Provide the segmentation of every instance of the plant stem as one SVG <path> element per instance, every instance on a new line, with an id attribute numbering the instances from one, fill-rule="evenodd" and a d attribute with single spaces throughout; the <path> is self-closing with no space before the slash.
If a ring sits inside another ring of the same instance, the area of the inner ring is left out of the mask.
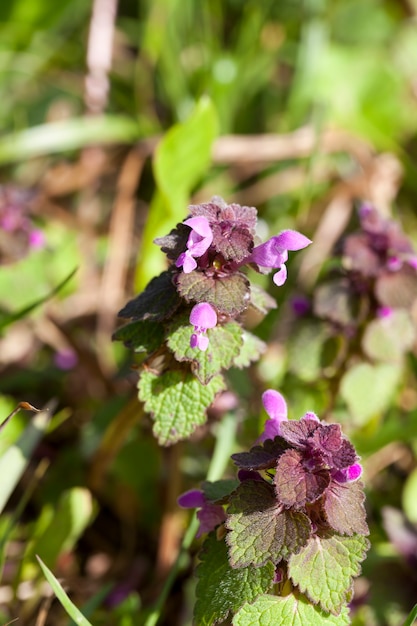
<path id="1" fill-rule="evenodd" d="M 235 439 L 236 425 L 237 420 L 235 414 L 227 413 L 219 425 L 216 435 L 216 442 L 209 468 L 207 474 L 207 480 L 212 481 L 220 479 L 225 471 Z M 148 616 L 144 626 L 156 626 L 160 617 L 162 609 L 172 586 L 184 562 L 186 554 L 190 547 L 195 537 L 198 527 L 198 521 L 195 513 L 194 513 L 183 539 L 178 555 L 165 582 L 161 592 L 153 608 Z"/>

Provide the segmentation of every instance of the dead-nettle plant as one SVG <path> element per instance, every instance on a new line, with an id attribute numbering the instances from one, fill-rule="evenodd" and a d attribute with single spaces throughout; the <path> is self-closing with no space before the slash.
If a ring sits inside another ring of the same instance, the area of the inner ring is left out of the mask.
<path id="1" fill-rule="evenodd" d="M 288 420 L 286 401 L 277 391 L 269 390 L 263 394 L 264 407 L 269 416 L 262 434 L 250 451 L 232 455 L 238 470 L 237 479 L 203 483 L 201 490 L 196 489 L 179 496 L 179 506 L 198 509 L 199 536 L 208 532 L 200 553 L 195 620 L 198 625 L 216 624 L 233 615 L 233 624 L 240 626 L 252 624 L 348 624 L 353 577 L 357 576 L 368 546 L 363 487 L 360 481 L 361 467 L 354 448 L 342 433 L 339 425 L 322 422 L 313 412 L 308 412 L 299 420 Z M 244 328 L 244 313 L 252 307 L 264 314 L 276 306 L 275 300 L 248 279 L 244 269 L 249 266 L 260 272 L 275 270 L 273 280 L 278 287 L 286 281 L 288 252 L 302 249 L 311 243 L 307 237 L 293 230 L 285 230 L 263 243 L 257 241 L 256 230 L 257 211 L 253 208 L 226 203 L 216 196 L 210 202 L 189 207 L 190 215 L 165 237 L 156 240 L 169 260 L 169 268 L 151 281 L 145 290 L 121 310 L 120 316 L 131 321 L 116 332 L 116 338 L 143 355 L 143 365 L 139 371 L 139 397 L 154 420 L 154 432 L 163 446 L 188 437 L 206 420 L 206 410 L 225 385 L 222 372 L 233 366 L 243 368 L 258 358 L 265 344 Z"/>

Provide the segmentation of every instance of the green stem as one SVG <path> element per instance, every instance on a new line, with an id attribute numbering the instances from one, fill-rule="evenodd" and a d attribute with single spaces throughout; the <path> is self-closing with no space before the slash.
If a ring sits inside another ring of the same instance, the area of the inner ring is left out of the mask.
<path id="1" fill-rule="evenodd" d="M 216 435 L 216 442 L 213 454 L 207 474 L 207 480 L 214 481 L 221 478 L 227 466 L 235 439 L 236 425 L 236 416 L 230 413 L 225 415 L 222 422 L 219 425 Z M 171 588 L 175 580 L 185 561 L 186 555 L 195 537 L 198 527 L 198 521 L 195 513 L 194 513 L 184 537 L 177 557 L 164 584 L 161 592 L 157 600 L 146 621 L 144 626 L 156 626 L 160 617 L 162 609 L 169 594 Z"/>

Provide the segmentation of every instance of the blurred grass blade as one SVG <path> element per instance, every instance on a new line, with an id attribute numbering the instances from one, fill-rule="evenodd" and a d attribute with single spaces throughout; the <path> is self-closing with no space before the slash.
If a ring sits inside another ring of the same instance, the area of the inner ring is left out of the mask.
<path id="1" fill-rule="evenodd" d="M 78 269 L 76 268 L 62 281 L 47 294 L 16 312 L 12 313 L 5 314 L 1 314 L 0 319 L 0 331 L 8 325 L 24 317 L 30 313 L 35 309 L 40 306 L 51 298 L 59 292 L 72 278 Z"/>
<path id="2" fill-rule="evenodd" d="M 107 597 L 113 586 L 113 583 L 107 583 L 91 598 L 82 606 L 81 612 L 84 617 L 85 618 L 89 617 L 101 604 L 106 597 Z M 80 623 L 72 619 L 66 626 L 76 626 Z"/>
<path id="3" fill-rule="evenodd" d="M 99 117 L 91 118 L 87 117 L 65 120 L 41 125 L 4 136 L 0 140 L 0 164 L 8 163 L 25 160 L 29 158 L 54 153 L 59 153 L 79 149 L 91 144 L 122 143 L 132 143 L 139 138 L 139 126 L 137 122 L 125 116 L 105 115 Z"/>
<path id="4" fill-rule="evenodd" d="M 416 604 L 411 611 L 405 622 L 404 622 L 403 626 L 412 626 L 417 618 L 417 604 Z"/>
<path id="5" fill-rule="evenodd" d="M 32 453 L 44 433 L 56 405 L 56 401 L 51 401 L 45 408 L 35 416 L 18 440 L 11 446 L 7 450 L 0 459 L 0 474 L 1 478 L 0 495 L 0 513 L 2 512 L 10 496 L 21 477 L 30 459 Z"/>
<path id="6" fill-rule="evenodd" d="M 51 586 L 57 598 L 67 613 L 75 622 L 79 626 L 92 626 L 92 624 L 88 621 L 77 607 L 71 602 L 61 585 L 52 573 L 42 561 L 38 555 L 37 559 L 44 574 L 47 580 Z"/>

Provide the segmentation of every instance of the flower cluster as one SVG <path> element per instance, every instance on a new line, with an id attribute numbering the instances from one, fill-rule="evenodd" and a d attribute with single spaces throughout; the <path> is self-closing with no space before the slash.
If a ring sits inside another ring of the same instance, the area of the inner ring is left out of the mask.
<path id="1" fill-rule="evenodd" d="M 288 420 L 286 401 L 280 393 L 271 389 L 264 393 L 262 399 L 264 407 L 269 417 L 257 445 L 248 452 L 235 454 L 231 457 L 239 468 L 238 478 L 241 484 L 247 481 L 262 481 L 282 511 L 297 510 L 309 518 L 311 533 L 327 528 L 349 535 L 354 533 L 367 534 L 362 492 L 355 484 L 362 474 L 362 468 L 353 446 L 343 435 L 339 424 L 328 424 L 320 421 L 315 412 L 308 412 L 298 421 Z M 200 534 L 208 532 L 227 519 L 222 505 L 211 501 L 199 490 L 193 490 L 179 497 L 179 504 L 186 508 L 199 508 Z"/>
<path id="2" fill-rule="evenodd" d="M 255 246 L 256 209 L 235 204 L 227 205 L 221 198 L 215 197 L 208 203 L 190 206 L 190 216 L 167 236 L 156 241 L 180 271 L 175 278 L 179 293 L 189 302 L 197 301 L 197 305 L 191 311 L 190 322 L 196 330 L 191 338 L 190 345 L 204 351 L 208 348 L 209 341 L 206 330 L 215 327 L 219 315 L 228 316 L 235 316 L 247 308 L 250 297 L 249 285 L 241 270 L 245 265 L 250 265 L 259 271 L 278 270 L 272 279 L 277 286 L 283 285 L 287 277 L 286 263 L 289 251 L 301 250 L 312 242 L 298 231 L 285 230 L 264 243 Z M 221 283 L 229 298 L 225 298 Z"/>

